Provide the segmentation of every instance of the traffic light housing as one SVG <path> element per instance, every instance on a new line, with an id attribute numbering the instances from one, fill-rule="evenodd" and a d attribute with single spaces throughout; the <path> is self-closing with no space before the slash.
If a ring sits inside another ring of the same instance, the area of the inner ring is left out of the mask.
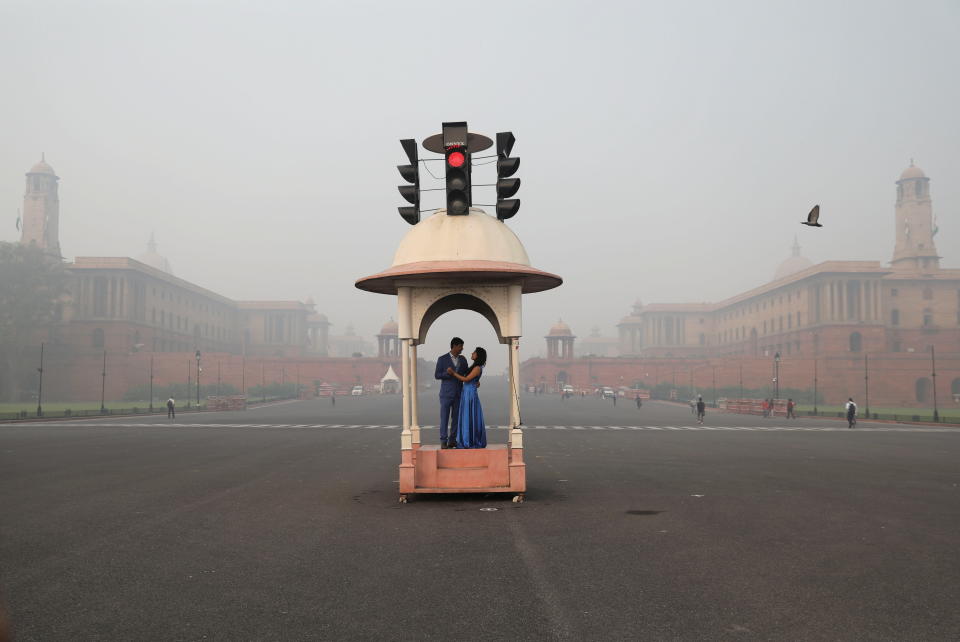
<path id="1" fill-rule="evenodd" d="M 471 160 L 467 145 L 468 141 L 467 122 L 462 122 L 443 123 L 442 130 L 442 139 L 445 158 L 446 182 L 446 214 L 451 215 L 467 215 L 472 202 L 471 185 Z"/>
<path id="2" fill-rule="evenodd" d="M 398 211 L 403 219 L 411 225 L 416 225 L 420 219 L 420 196 L 419 163 L 416 141 L 412 139 L 402 139 L 400 142 L 411 164 L 396 166 L 402 178 L 411 185 L 399 185 L 398 189 L 402 197 L 413 206 L 398 207 Z"/>
<path id="3" fill-rule="evenodd" d="M 520 206 L 520 200 L 511 198 L 520 189 L 520 178 L 511 178 L 519 168 L 520 159 L 510 156 L 515 140 L 513 132 L 498 132 L 496 136 L 497 162 L 497 177 L 496 190 L 497 194 L 496 207 L 496 217 L 502 221 L 512 217 L 516 214 Z"/>

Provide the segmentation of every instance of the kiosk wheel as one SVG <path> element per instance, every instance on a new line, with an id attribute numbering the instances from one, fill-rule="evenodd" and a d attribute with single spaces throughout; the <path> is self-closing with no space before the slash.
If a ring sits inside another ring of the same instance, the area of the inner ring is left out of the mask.
<path id="1" fill-rule="evenodd" d="M 515 495 L 511 500 L 515 503 L 523 503 L 524 501 L 524 495 L 523 493 Z"/>
<path id="2" fill-rule="evenodd" d="M 403 494 L 401 494 L 398 499 L 398 503 L 403 504 L 409 503 L 408 502 L 407 495 Z"/>

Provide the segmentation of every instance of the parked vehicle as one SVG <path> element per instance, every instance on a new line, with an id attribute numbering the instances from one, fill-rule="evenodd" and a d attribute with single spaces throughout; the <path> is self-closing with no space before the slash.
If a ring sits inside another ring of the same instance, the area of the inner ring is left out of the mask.
<path id="1" fill-rule="evenodd" d="M 601 393 L 603 399 L 612 398 L 616 396 L 615 392 L 612 388 L 608 387 L 603 387 Z"/>
<path id="2" fill-rule="evenodd" d="M 361 385 L 355 385 L 351 391 L 351 396 L 362 396 L 364 392 L 363 386 Z"/>

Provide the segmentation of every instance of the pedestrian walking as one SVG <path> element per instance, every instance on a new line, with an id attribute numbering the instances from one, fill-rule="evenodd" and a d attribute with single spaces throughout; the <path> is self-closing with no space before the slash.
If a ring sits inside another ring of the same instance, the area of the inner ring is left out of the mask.
<path id="1" fill-rule="evenodd" d="M 175 401 L 172 396 L 167 400 L 166 404 L 168 412 L 168 419 L 175 419 Z"/>
<path id="2" fill-rule="evenodd" d="M 702 396 L 698 396 L 698 399 L 696 403 L 696 411 L 698 423 L 702 425 L 704 421 L 706 404 L 703 400 Z"/>
<path id="3" fill-rule="evenodd" d="M 642 401 L 639 395 L 636 398 L 636 406 L 639 410 L 642 406 Z"/>
<path id="4" fill-rule="evenodd" d="M 857 407 L 856 403 L 853 400 L 851 396 L 846 403 L 845 408 L 846 412 L 846 416 L 848 423 L 848 428 L 852 429 L 856 425 Z"/>
<path id="5" fill-rule="evenodd" d="M 796 419 L 795 410 L 795 405 L 791 398 L 789 398 L 787 404 L 786 408 L 787 412 L 787 419 L 791 418 Z"/>
<path id="6" fill-rule="evenodd" d="M 331 391 L 331 405 L 335 407 L 335 398 L 336 396 L 335 391 Z"/>

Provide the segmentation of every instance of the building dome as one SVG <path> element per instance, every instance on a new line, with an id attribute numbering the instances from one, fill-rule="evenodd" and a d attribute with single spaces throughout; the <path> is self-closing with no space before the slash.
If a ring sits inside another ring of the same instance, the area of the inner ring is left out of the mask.
<path id="1" fill-rule="evenodd" d="M 399 329 L 398 323 L 391 318 L 390 320 L 383 325 L 380 331 L 380 335 L 398 335 Z"/>
<path id="2" fill-rule="evenodd" d="M 552 326 L 549 331 L 548 336 L 573 336 L 573 334 L 570 327 L 561 320 L 558 320 L 557 324 Z"/>
<path id="3" fill-rule="evenodd" d="M 445 210 L 441 210 L 410 229 L 401 242 L 395 254 L 392 266 L 428 261 L 449 261 L 478 260 L 495 261 L 530 266 L 529 258 L 520 240 L 507 225 L 478 209 L 472 208 L 467 216 L 447 216 Z"/>
<path id="4" fill-rule="evenodd" d="M 50 175 L 55 176 L 55 173 L 52 167 L 46 162 L 44 157 L 42 160 L 33 165 L 28 173 L 35 174 L 46 174 Z"/>
<path id="5" fill-rule="evenodd" d="M 563 282 L 559 276 L 534 269 L 520 240 L 507 225 L 477 208 L 471 208 L 468 215 L 452 216 L 442 209 L 410 228 L 400 243 L 391 266 L 387 270 L 358 280 L 355 285 L 360 289 L 387 294 L 397 294 L 397 281 L 442 278 L 447 275 L 455 276 L 459 281 L 489 282 L 494 281 L 521 281 L 525 293 L 542 291 L 556 287 Z"/>
<path id="6" fill-rule="evenodd" d="M 792 255 L 782 262 L 775 272 L 774 281 L 782 279 L 790 275 L 806 269 L 813 265 L 812 261 L 800 255 L 800 247 L 796 238 L 792 247 Z"/>
<path id="7" fill-rule="evenodd" d="M 902 172 L 900 176 L 900 180 L 915 178 L 926 178 L 925 174 L 922 169 L 913 165 L 912 160 L 911 161 L 911 165 Z"/>
<path id="8" fill-rule="evenodd" d="M 136 260 L 149 266 L 167 273 L 173 274 L 172 268 L 169 261 L 157 252 L 157 245 L 153 234 L 152 233 L 150 239 L 147 245 L 147 251 L 136 257 Z"/>

